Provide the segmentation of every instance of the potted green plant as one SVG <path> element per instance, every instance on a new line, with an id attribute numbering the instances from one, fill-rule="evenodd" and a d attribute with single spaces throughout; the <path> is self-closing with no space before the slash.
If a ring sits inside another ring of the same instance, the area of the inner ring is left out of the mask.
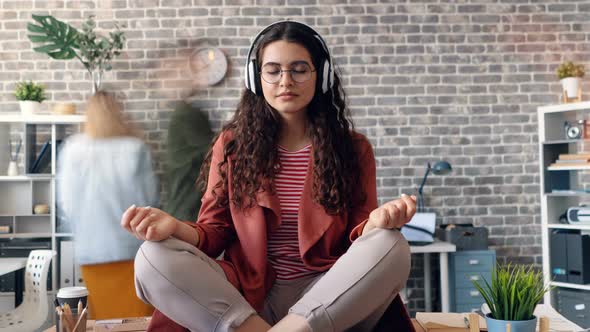
<path id="1" fill-rule="evenodd" d="M 486 317 L 487 327 L 489 332 L 503 332 L 507 330 L 507 325 L 510 324 L 511 332 L 535 332 L 537 322 L 537 318 L 533 314 L 535 308 L 549 289 L 548 285 L 546 286 L 541 272 L 535 270 L 533 266 L 518 266 L 507 265 L 496 267 L 492 272 L 491 281 L 484 280 L 472 282 L 482 296 L 490 309 L 490 313 Z"/>
<path id="2" fill-rule="evenodd" d="M 14 94 L 19 103 L 22 114 L 27 116 L 32 115 L 35 113 L 38 113 L 41 107 L 41 103 L 45 100 L 45 88 L 42 84 L 37 84 L 31 81 L 24 81 L 22 82 L 18 82 L 16 85 Z"/>
<path id="3" fill-rule="evenodd" d="M 111 61 L 120 54 L 126 40 L 123 32 L 119 30 L 119 27 L 115 23 L 115 31 L 109 33 L 109 37 L 105 37 L 98 35 L 95 31 L 96 23 L 91 15 L 82 25 L 82 31 L 80 32 L 72 26 L 55 18 L 50 15 L 31 15 L 37 24 L 28 23 L 27 28 L 29 32 L 28 38 L 33 43 L 39 43 L 43 45 L 32 48 L 37 52 L 44 53 L 54 59 L 68 59 L 77 58 L 88 72 L 92 80 L 93 93 L 99 90 L 104 72 L 112 69 Z"/>
<path id="4" fill-rule="evenodd" d="M 558 66 L 557 70 L 557 74 L 559 78 L 562 85 L 562 89 L 568 98 L 574 98 L 578 96 L 581 89 L 581 79 L 585 74 L 584 66 L 581 64 L 577 64 L 577 65 L 570 61 L 566 61 Z"/>

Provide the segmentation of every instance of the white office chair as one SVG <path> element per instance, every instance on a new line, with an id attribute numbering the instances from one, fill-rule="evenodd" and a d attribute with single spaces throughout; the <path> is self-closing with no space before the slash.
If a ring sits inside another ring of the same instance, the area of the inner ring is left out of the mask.
<path id="1" fill-rule="evenodd" d="M 50 262 L 56 253 L 51 250 L 32 250 L 27 260 L 25 274 L 23 301 L 18 307 L 11 311 L 0 314 L 0 332 L 30 332 L 39 329 L 47 319 L 48 313 L 47 280 Z"/>

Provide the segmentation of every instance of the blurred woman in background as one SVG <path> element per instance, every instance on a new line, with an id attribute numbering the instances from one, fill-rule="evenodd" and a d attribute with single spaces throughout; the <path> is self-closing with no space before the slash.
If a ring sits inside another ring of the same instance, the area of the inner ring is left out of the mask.
<path id="1" fill-rule="evenodd" d="M 145 304 L 136 297 L 134 283 L 133 259 L 142 241 L 129 237 L 119 224 L 120 217 L 130 205 L 145 206 L 158 206 L 159 191 L 156 177 L 152 168 L 152 160 L 149 147 L 140 137 L 139 132 L 124 120 L 121 106 L 112 94 L 99 91 L 88 100 L 86 107 L 86 120 L 83 133 L 70 136 L 59 153 L 57 191 L 59 207 L 73 231 L 76 263 L 81 266 L 82 275 L 89 292 L 88 302 L 91 318 L 96 319 L 142 316 L 150 315 L 154 308 Z"/>

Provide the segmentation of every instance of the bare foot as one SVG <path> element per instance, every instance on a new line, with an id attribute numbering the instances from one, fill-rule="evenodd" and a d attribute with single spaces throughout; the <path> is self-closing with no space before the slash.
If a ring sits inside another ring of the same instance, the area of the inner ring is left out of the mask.
<path id="1" fill-rule="evenodd" d="M 312 332 L 311 328 L 308 324 L 305 318 L 301 316 L 293 314 L 289 314 L 280 321 L 269 330 L 271 332 Z"/>
<path id="2" fill-rule="evenodd" d="M 251 315 L 244 323 L 234 330 L 237 332 L 265 332 L 270 330 L 271 326 L 259 316 L 257 315 Z"/>

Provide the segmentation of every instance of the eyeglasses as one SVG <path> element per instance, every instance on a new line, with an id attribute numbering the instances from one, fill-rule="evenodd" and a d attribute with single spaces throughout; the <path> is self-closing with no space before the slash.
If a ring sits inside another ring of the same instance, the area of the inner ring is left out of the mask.
<path id="1" fill-rule="evenodd" d="M 260 72 L 262 79 L 266 82 L 270 84 L 275 84 L 279 83 L 283 76 L 283 73 L 289 73 L 292 80 L 298 83 L 302 83 L 306 82 L 312 78 L 312 72 L 315 72 L 317 70 L 312 70 L 309 65 L 305 62 L 301 62 L 293 64 L 289 70 L 283 70 L 279 64 L 265 64 Z"/>

